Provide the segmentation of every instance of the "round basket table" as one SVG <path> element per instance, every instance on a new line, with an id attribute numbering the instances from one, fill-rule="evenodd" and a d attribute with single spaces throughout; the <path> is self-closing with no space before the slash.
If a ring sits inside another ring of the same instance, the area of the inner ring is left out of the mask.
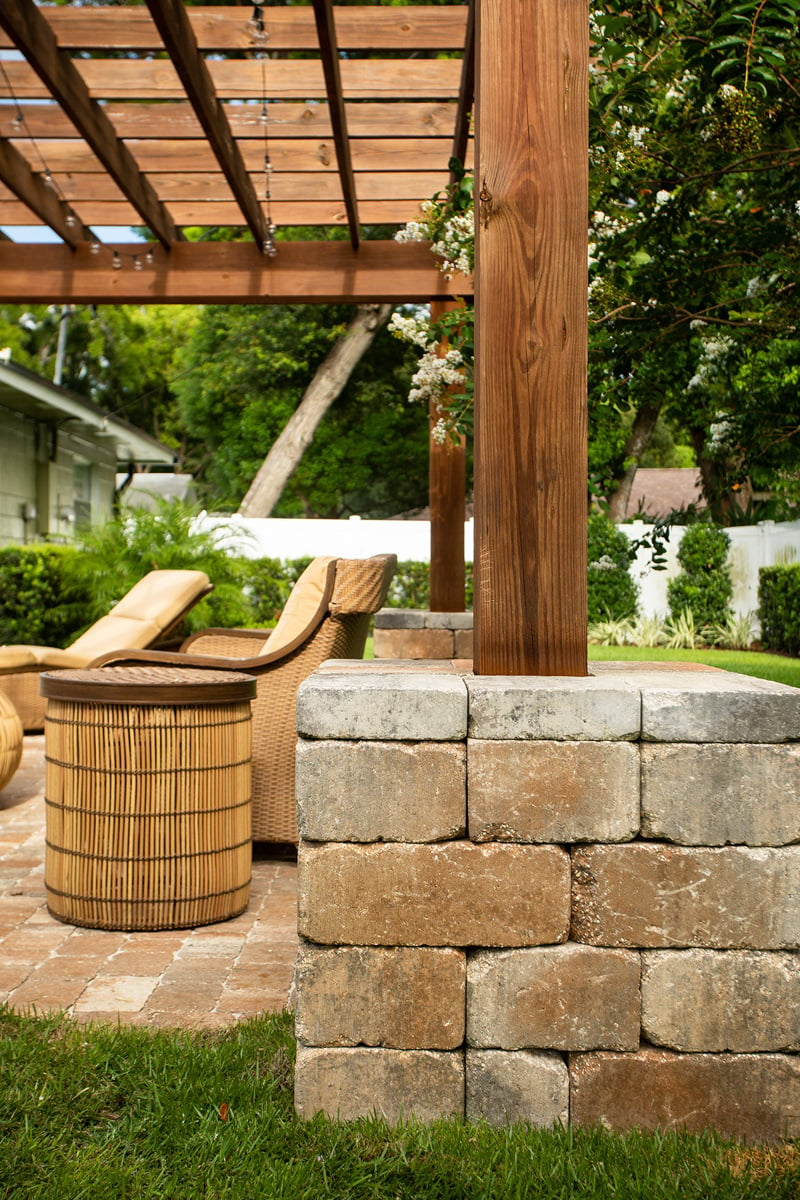
<path id="1" fill-rule="evenodd" d="M 48 908 L 54 917 L 74 925 L 117 930 L 155 930 L 194 927 L 234 917 L 247 907 L 251 874 L 251 701 L 257 685 L 253 677 L 232 672 L 149 666 L 122 666 L 42 673 L 40 687 L 45 698 L 46 822 L 45 884 Z"/>

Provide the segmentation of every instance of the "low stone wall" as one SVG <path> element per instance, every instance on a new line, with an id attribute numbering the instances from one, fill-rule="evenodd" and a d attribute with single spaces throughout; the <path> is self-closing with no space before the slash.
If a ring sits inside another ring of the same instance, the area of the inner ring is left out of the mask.
<path id="1" fill-rule="evenodd" d="M 303 685 L 298 696 L 299 926 L 302 942 L 297 972 L 296 1109 L 348 1118 L 377 1111 L 391 1120 L 456 1114 L 469 1120 L 600 1123 L 609 1127 L 715 1127 L 727 1134 L 765 1141 L 800 1133 L 800 970 L 800 690 L 703 668 L 597 663 L 588 679 L 476 677 L 443 664 L 376 664 L 329 664 Z"/>
<path id="2" fill-rule="evenodd" d="M 430 612 L 426 610 L 398 609 L 387 608 L 376 613 L 374 620 L 374 658 L 385 660 L 448 660 L 473 658 L 473 612 L 449 613 Z"/>

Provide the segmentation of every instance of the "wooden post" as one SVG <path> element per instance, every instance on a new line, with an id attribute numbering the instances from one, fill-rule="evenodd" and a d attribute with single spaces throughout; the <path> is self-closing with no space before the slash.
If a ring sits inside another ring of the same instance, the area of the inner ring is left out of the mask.
<path id="1" fill-rule="evenodd" d="M 477 258 L 476 262 L 475 669 L 482 674 L 583 676 L 587 674 L 586 607 L 586 485 L 588 32 L 586 0 L 478 0 L 477 164 L 476 181 Z"/>
<path id="2" fill-rule="evenodd" d="M 464 544 L 466 470 L 466 447 L 463 435 L 457 443 L 450 438 L 444 443 L 437 442 L 431 435 L 429 442 L 430 563 L 430 612 L 463 612 L 465 608 L 465 567 Z M 431 318 L 436 320 L 449 311 L 454 311 L 460 306 L 458 301 L 433 301 L 431 305 Z M 432 401 L 430 411 L 430 427 L 432 431 L 440 416 L 438 406 Z"/>

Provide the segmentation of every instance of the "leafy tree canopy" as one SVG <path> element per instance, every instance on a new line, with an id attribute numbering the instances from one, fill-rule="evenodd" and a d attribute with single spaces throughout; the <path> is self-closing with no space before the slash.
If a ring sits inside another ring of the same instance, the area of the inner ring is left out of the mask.
<path id="1" fill-rule="evenodd" d="M 800 47 L 797 0 L 675 0 L 670 6 L 648 0 L 640 5 L 602 4 L 592 12 L 593 64 L 591 80 L 590 387 L 593 433 L 592 470 L 597 490 L 607 491 L 624 464 L 625 429 L 612 415 L 655 404 L 693 444 L 710 508 L 719 519 L 730 514 L 731 493 L 748 479 L 768 480 L 780 471 L 786 497 L 800 500 L 800 439 L 796 405 L 781 412 L 780 432 L 776 433 L 776 406 L 784 407 L 791 393 L 791 373 L 798 360 L 798 267 L 800 263 L 800 191 L 799 187 Z"/>

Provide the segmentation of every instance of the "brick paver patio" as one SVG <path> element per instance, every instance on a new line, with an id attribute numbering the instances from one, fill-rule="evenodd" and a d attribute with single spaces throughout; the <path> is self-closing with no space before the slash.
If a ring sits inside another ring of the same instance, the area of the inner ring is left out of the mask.
<path id="1" fill-rule="evenodd" d="M 19 770 L 0 795 L 0 1000 L 19 1010 L 65 1010 L 81 1021 L 108 1021 L 171 1027 L 218 1027 L 264 1011 L 281 1011 L 288 1003 L 297 945 L 296 924 L 296 864 L 286 855 L 266 847 L 257 847 L 248 910 L 238 918 L 193 930 L 129 933 L 78 928 L 53 919 L 46 910 L 44 884 L 45 811 L 44 804 L 44 737 L 28 736 Z"/>

